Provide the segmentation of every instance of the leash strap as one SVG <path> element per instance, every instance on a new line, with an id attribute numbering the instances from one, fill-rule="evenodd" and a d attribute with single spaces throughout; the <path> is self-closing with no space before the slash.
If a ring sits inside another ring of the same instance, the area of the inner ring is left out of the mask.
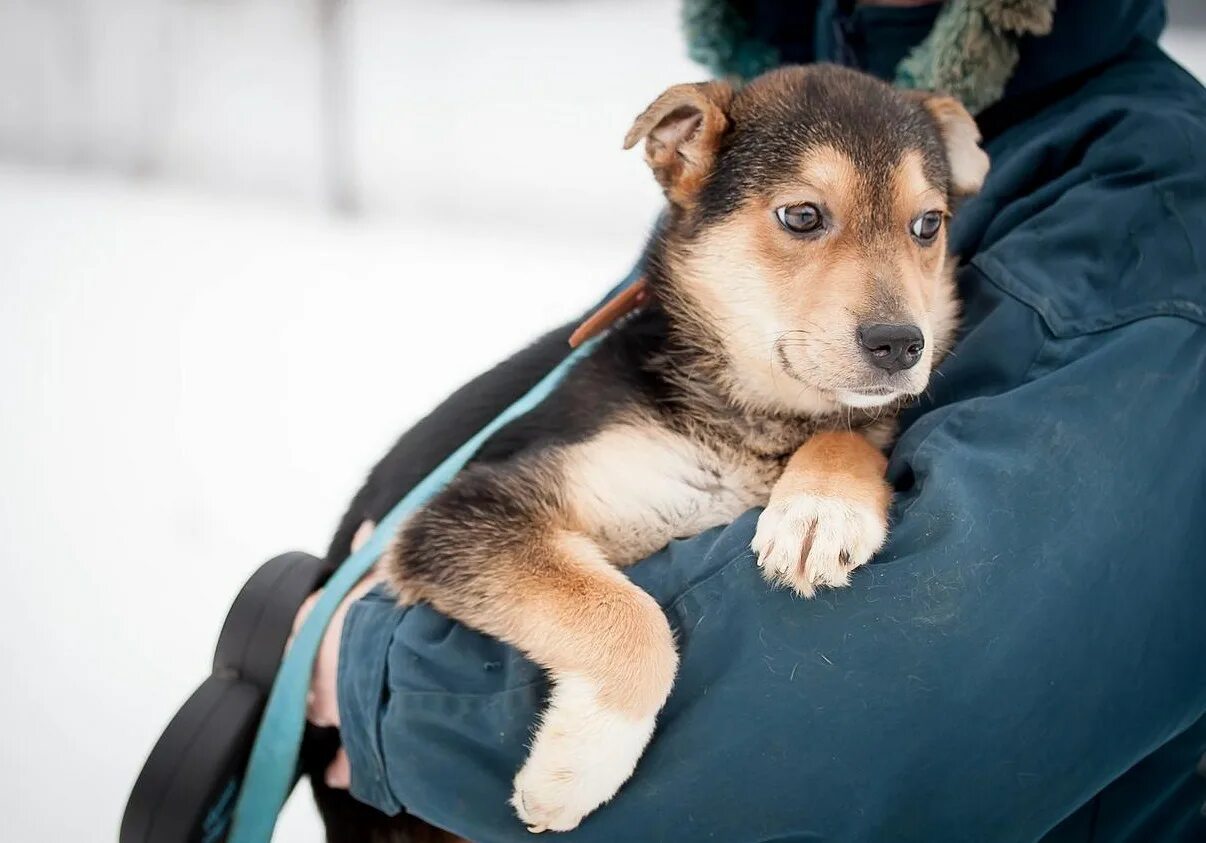
<path id="1" fill-rule="evenodd" d="M 538 383 L 447 458 L 404 497 L 379 523 L 368 541 L 334 572 L 284 657 L 271 690 L 247 766 L 226 843 L 269 843 L 277 818 L 295 782 L 305 718 L 305 701 L 317 652 L 333 614 L 346 595 L 372 567 L 406 518 L 443 488 L 497 430 L 536 407 L 561 382 L 572 367 L 596 345 L 597 337 L 578 346 Z M 608 299 L 632 285 L 637 278 L 635 271 Z"/>

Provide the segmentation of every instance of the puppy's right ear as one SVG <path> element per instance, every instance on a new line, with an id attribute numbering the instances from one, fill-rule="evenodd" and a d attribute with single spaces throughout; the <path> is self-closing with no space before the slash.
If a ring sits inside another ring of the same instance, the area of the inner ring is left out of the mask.
<path id="1" fill-rule="evenodd" d="M 980 147 L 981 134 L 973 117 L 956 98 L 945 95 L 919 91 L 906 91 L 905 95 L 922 105 L 934 121 L 942 137 L 950 169 L 952 195 L 965 197 L 977 193 L 982 186 L 990 167 L 989 155 Z"/>
<path id="2" fill-rule="evenodd" d="M 720 140 L 729 125 L 727 111 L 733 96 L 733 89 L 726 81 L 675 85 L 664 92 L 637 118 L 624 139 L 624 148 L 629 149 L 644 137 L 646 160 L 670 201 L 684 207 L 690 205 L 702 184 L 712 170 Z"/>

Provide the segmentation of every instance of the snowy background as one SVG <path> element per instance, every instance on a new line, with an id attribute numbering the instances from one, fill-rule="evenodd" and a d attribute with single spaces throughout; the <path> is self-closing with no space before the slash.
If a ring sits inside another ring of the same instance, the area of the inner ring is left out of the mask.
<path id="1" fill-rule="evenodd" d="M 638 155 L 619 151 L 632 116 L 667 85 L 704 77 L 683 55 L 674 0 L 445 0 L 0 0 L 0 558 L 12 601 L 0 620 L 0 714 L 6 723 L 1 788 L 6 840 L 112 840 L 136 771 L 167 719 L 205 674 L 224 611 L 251 569 L 270 556 L 293 547 L 321 553 L 346 500 L 393 438 L 455 386 L 539 333 L 578 314 L 629 268 L 660 199 Z M 1206 79 L 1206 34 L 1185 11 L 1165 46 Z M 288 843 L 321 840 L 319 824 L 305 795 L 292 801 L 276 837 Z"/>

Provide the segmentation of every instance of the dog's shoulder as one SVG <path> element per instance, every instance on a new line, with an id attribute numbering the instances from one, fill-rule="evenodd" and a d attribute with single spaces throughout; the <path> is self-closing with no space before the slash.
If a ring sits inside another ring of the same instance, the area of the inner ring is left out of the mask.
<path id="1" fill-rule="evenodd" d="M 638 313 L 601 339 L 589 355 L 576 364 L 546 399 L 532 410 L 502 428 L 488 440 L 474 458 L 474 463 L 498 463 L 507 461 L 521 453 L 584 442 L 596 436 L 605 429 L 635 415 L 651 420 L 660 416 L 659 406 L 667 400 L 671 387 L 651 363 L 663 350 L 666 334 L 664 316 L 657 312 Z"/>

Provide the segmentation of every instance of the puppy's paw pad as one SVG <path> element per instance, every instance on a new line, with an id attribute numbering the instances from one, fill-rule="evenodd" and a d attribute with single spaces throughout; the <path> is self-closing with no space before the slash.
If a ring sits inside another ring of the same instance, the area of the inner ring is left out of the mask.
<path id="1" fill-rule="evenodd" d="M 872 506 L 853 500 L 802 493 L 773 498 L 760 517 L 752 546 L 764 577 L 775 586 L 787 585 L 802 596 L 811 597 L 819 586 L 841 587 L 849 584 L 849 572 L 865 563 L 884 542 L 887 532 L 886 516 Z"/>
<path id="2" fill-rule="evenodd" d="M 634 720 L 599 708 L 595 705 L 575 706 L 573 700 L 562 697 L 561 704 L 550 709 L 533 743 L 531 754 L 515 778 L 511 803 L 520 819 L 533 832 L 569 830 L 576 827 L 587 815 L 612 798 L 630 776 L 653 730 L 654 716 Z M 572 683 L 562 682 L 561 691 Z"/>
<path id="3" fill-rule="evenodd" d="M 534 833 L 546 831 L 567 831 L 576 827 L 586 815 L 611 794 L 599 797 L 584 792 L 577 772 L 569 767 L 541 769 L 530 759 L 515 779 L 511 803 L 521 821 Z"/>

